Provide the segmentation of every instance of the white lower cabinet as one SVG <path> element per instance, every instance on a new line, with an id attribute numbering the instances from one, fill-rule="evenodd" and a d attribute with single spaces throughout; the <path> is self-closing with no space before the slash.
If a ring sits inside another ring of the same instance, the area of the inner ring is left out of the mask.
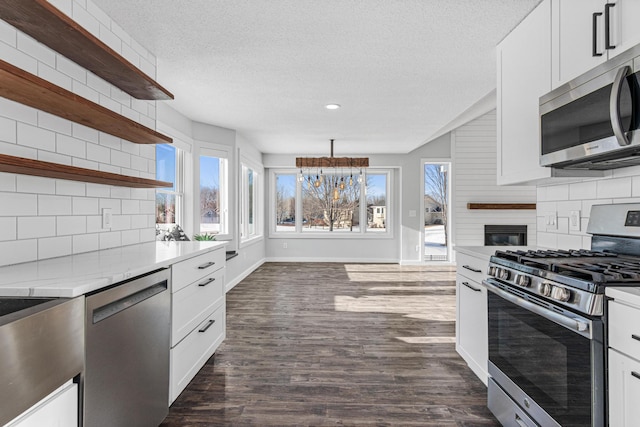
<path id="1" fill-rule="evenodd" d="M 224 247 L 171 266 L 172 268 L 172 300 L 169 403 L 172 404 L 206 362 L 214 353 L 226 336 L 225 271 L 225 256 Z"/>
<path id="2" fill-rule="evenodd" d="M 488 375 L 487 370 L 488 350 L 487 290 L 481 282 L 486 276 L 485 272 L 488 261 L 482 258 L 478 258 L 464 254 L 457 253 L 456 296 L 456 350 L 463 358 L 476 375 L 487 385 Z"/>
<path id="3" fill-rule="evenodd" d="M 626 427 L 637 426 L 640 420 L 640 292 L 634 289 L 619 291 L 612 289 L 607 289 L 607 295 L 616 298 L 608 302 L 608 317 L 609 347 L 608 352 L 609 426 L 614 427 Z"/>
<path id="4" fill-rule="evenodd" d="M 78 384 L 69 381 L 52 393 L 26 412 L 7 424 L 6 427 L 69 427 L 78 426 Z"/>

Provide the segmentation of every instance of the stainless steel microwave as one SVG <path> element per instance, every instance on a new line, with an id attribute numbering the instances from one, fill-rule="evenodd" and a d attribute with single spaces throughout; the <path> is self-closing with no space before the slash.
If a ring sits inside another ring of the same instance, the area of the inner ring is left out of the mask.
<path id="1" fill-rule="evenodd" d="M 636 46 L 556 89 L 540 98 L 540 165 L 564 169 L 591 170 L 605 170 L 636 165 L 640 164 L 640 46 Z"/>

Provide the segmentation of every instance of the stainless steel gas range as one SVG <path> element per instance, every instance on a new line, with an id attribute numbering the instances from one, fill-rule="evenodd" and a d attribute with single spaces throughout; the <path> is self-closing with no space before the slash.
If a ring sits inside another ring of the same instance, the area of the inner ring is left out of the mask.
<path id="1" fill-rule="evenodd" d="M 498 251 L 491 257 L 488 272 L 489 278 L 483 282 L 488 289 L 489 356 L 488 368 L 489 372 L 488 406 L 503 426 L 606 426 L 606 307 L 604 295 L 606 286 L 640 286 L 640 204 L 616 205 L 596 205 L 592 207 L 587 233 L 592 234 L 591 250 Z"/>

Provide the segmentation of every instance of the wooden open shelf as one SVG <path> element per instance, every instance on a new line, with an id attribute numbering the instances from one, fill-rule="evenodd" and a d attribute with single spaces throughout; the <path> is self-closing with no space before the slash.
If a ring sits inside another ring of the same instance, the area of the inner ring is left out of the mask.
<path id="1" fill-rule="evenodd" d="M 171 182 L 160 181 L 105 172 L 31 159 L 0 154 L 0 172 L 6 172 L 37 176 L 60 179 L 87 182 L 109 185 L 113 185 L 136 188 L 161 188 L 174 186 Z"/>
<path id="2" fill-rule="evenodd" d="M 495 210 L 536 210 L 536 203 L 467 203 L 467 209 L 472 209 Z"/>
<path id="3" fill-rule="evenodd" d="M 2 0 L 0 4 L 0 18 L 42 43 L 61 54 L 134 97 L 139 99 L 158 100 L 166 100 L 175 98 L 171 93 L 73 20 L 45 0 Z"/>
<path id="4" fill-rule="evenodd" d="M 4 61 L 0 60 L 0 96 L 47 112 L 52 114 L 139 144 L 172 143 L 172 138 L 155 131 L 117 113 L 27 72 Z"/>

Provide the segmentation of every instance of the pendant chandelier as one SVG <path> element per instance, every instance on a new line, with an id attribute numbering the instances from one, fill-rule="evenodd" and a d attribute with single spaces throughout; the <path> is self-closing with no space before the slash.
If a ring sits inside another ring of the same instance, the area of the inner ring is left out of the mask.
<path id="1" fill-rule="evenodd" d="M 363 173 L 362 169 L 369 166 L 369 158 L 334 157 L 334 139 L 330 139 L 330 157 L 296 157 L 296 167 L 300 169 L 300 173 L 298 177 L 300 182 L 306 181 L 308 186 L 318 188 L 325 182 L 325 178 L 324 169 L 335 169 L 331 174 L 332 196 L 334 200 L 338 200 L 342 191 L 348 186 L 354 186 L 353 170 L 356 169 L 358 183 L 362 183 L 363 179 Z M 348 169 L 348 175 L 345 174 L 345 169 Z M 340 168 L 340 173 L 337 172 Z"/>

